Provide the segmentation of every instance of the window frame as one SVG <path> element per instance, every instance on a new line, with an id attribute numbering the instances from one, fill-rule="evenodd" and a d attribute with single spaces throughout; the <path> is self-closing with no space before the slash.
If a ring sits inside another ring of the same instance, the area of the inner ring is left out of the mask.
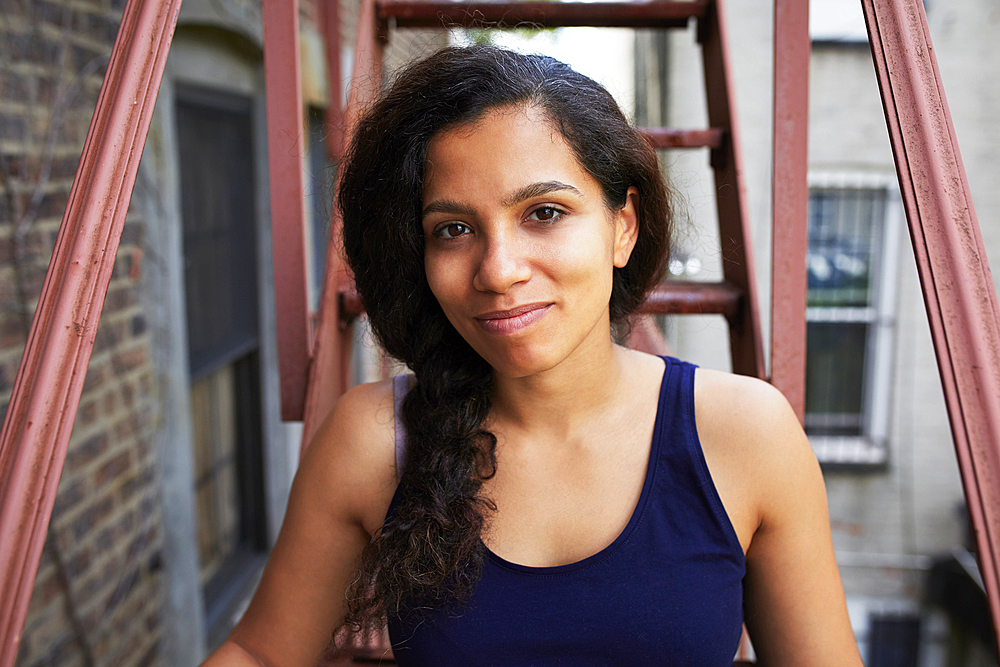
<path id="1" fill-rule="evenodd" d="M 862 392 L 862 434 L 858 436 L 807 435 L 820 462 L 827 465 L 866 466 L 883 466 L 887 464 L 892 409 L 891 390 L 893 363 L 893 344 L 896 320 L 895 306 L 899 280 L 898 275 L 903 212 L 895 172 L 811 171 L 808 178 L 810 193 L 815 189 L 840 190 L 882 190 L 885 194 L 885 201 L 881 248 L 877 254 L 878 264 L 873 276 L 875 283 L 875 302 L 867 307 L 806 307 L 806 322 L 865 322 L 869 324 Z"/>

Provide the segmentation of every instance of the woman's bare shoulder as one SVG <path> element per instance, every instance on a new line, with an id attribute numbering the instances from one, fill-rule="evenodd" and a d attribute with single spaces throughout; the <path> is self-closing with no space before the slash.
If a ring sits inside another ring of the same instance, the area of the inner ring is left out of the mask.
<path id="1" fill-rule="evenodd" d="M 370 532 L 381 524 L 396 486 L 394 405 L 392 380 L 357 385 L 341 396 L 313 437 L 300 464 L 299 475 L 304 483 L 323 495 L 342 511 L 350 512 Z"/>
<path id="2" fill-rule="evenodd" d="M 355 387 L 342 396 L 317 431 L 299 464 L 282 527 L 250 606 L 223 649 L 212 657 L 208 664 L 227 664 L 236 657 L 256 656 L 262 664 L 315 664 L 330 636 L 330 630 L 341 623 L 345 609 L 344 591 L 349 587 L 360 554 L 382 522 L 395 487 L 392 382 L 383 382 Z"/>
<path id="3" fill-rule="evenodd" d="M 695 388 L 696 420 L 700 436 L 710 434 L 724 436 L 718 439 L 721 446 L 748 449 L 762 455 L 781 455 L 789 453 L 788 448 L 800 448 L 805 441 L 799 422 L 784 395 L 772 385 L 756 378 L 708 369 L 699 368 L 696 373 Z"/>
<path id="4" fill-rule="evenodd" d="M 722 479 L 741 499 L 743 506 L 756 516 L 755 521 L 763 521 L 767 516 L 780 511 L 789 491 L 801 488 L 803 482 L 823 490 L 819 467 L 810 445 L 794 412 L 783 394 L 771 384 L 755 378 L 700 368 L 696 373 L 695 390 L 696 421 L 700 440 L 714 477 Z"/>
<path id="5" fill-rule="evenodd" d="M 784 396 L 771 385 L 761 380 L 701 369 L 696 374 L 695 404 L 698 430 L 711 472 L 743 545 L 747 560 L 747 575 L 744 581 L 746 620 L 760 664 L 829 665 L 862 665 L 851 629 L 833 551 L 824 485 L 820 467 L 798 420 Z"/>

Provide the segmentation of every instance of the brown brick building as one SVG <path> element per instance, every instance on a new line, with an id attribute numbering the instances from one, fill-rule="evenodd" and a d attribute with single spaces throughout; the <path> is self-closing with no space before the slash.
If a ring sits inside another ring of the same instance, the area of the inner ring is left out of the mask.
<path id="1" fill-rule="evenodd" d="M 194 665 L 225 635 L 250 592 L 279 526 L 297 458 L 300 431 L 279 419 L 270 238 L 260 0 L 187 0 L 183 5 L 93 351 L 18 656 L 17 665 Z M 5 413 L 35 307 L 124 7 L 124 0 L 3 0 L 0 4 L 0 413 Z M 329 169 L 322 151 L 322 110 L 329 101 L 316 3 L 302 2 L 301 33 L 306 110 L 310 131 L 307 167 L 315 178 L 309 195 L 314 254 L 321 258 L 328 204 Z M 354 1 L 344 2 L 345 34 L 353 32 Z"/>

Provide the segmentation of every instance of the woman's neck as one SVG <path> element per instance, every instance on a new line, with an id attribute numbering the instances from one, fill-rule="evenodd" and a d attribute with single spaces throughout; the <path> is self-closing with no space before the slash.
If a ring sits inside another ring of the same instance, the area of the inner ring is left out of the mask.
<path id="1" fill-rule="evenodd" d="M 628 396 L 628 387 L 633 386 L 643 355 L 614 344 L 609 338 L 607 345 L 595 346 L 572 356 L 553 368 L 528 377 L 512 378 L 496 375 L 492 407 L 491 422 L 501 430 L 531 434 L 536 438 L 568 442 L 594 419 L 599 417 Z"/>

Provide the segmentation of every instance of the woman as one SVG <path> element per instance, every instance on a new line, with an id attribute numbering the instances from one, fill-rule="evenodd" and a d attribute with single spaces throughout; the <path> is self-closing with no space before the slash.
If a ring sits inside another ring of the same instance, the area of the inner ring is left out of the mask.
<path id="1" fill-rule="evenodd" d="M 208 664 L 314 665 L 337 626 L 371 628 L 387 620 L 400 665 L 726 665 L 732 661 L 744 616 L 762 665 L 860 665 L 835 564 L 820 470 L 797 421 L 779 392 L 762 382 L 631 351 L 614 342 L 660 275 L 669 253 L 670 211 L 654 153 L 627 122 L 605 89 L 552 59 L 476 47 L 445 50 L 406 69 L 360 123 L 343 175 L 338 199 L 344 218 L 344 247 L 376 337 L 389 353 L 407 363 L 415 377 L 356 387 L 344 395 L 320 430 L 300 466 L 278 542 L 247 614 Z"/>

